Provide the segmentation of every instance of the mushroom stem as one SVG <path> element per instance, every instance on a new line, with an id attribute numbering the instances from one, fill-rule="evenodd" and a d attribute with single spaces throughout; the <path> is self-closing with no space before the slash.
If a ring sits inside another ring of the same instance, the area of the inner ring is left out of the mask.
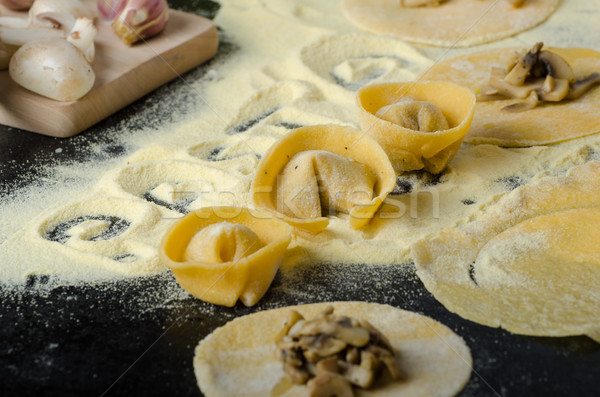
<path id="1" fill-rule="evenodd" d="M 97 30 L 91 19 L 83 17 L 77 19 L 72 29 L 67 38 L 67 40 L 80 50 L 85 56 L 89 63 L 93 61 L 95 54 L 94 40 L 97 34 Z"/>
<path id="2" fill-rule="evenodd" d="M 65 38 L 64 31 L 53 29 L 47 27 L 35 26 L 17 27 L 5 26 L 0 24 L 0 41 L 6 44 L 20 46 L 32 41 L 50 38 Z"/>

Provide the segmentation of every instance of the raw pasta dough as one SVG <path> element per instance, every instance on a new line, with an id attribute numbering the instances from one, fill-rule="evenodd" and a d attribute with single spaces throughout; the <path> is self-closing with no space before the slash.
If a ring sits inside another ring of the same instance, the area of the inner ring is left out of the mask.
<path id="1" fill-rule="evenodd" d="M 259 164 L 251 189 L 253 202 L 256 206 L 270 211 L 296 228 L 316 234 L 327 227 L 329 220 L 317 205 L 324 201 L 333 204 L 333 208 L 350 214 L 350 226 L 356 229 L 363 227 L 372 219 L 383 201 L 394 186 L 396 177 L 391 164 L 386 154 L 376 141 L 367 134 L 349 127 L 334 125 L 318 125 L 295 129 L 272 146 Z M 324 187 L 330 190 L 328 194 L 323 194 Z M 329 197 L 329 193 L 335 193 L 336 198 Z"/>
<path id="2" fill-rule="evenodd" d="M 533 109 L 515 113 L 500 111 L 505 105 L 520 101 L 511 99 L 477 102 L 471 127 L 464 140 L 470 143 L 486 143 L 509 147 L 529 146 L 554 143 L 600 132 L 600 118 L 597 114 L 597 110 L 600 105 L 600 86 L 595 86 L 578 99 L 557 103 L 545 103 Z M 517 52 L 524 50 L 519 48 L 507 48 L 482 51 L 458 57 L 438 63 L 419 78 L 449 81 L 462 85 L 476 91 L 485 86 L 489 80 L 491 68 L 495 66 L 506 69 Z M 600 53 L 592 50 L 579 48 L 567 49 L 547 48 L 562 57 L 571 65 L 577 79 L 584 78 L 595 72 L 600 72 Z"/>
<path id="3" fill-rule="evenodd" d="M 592 162 L 575 168 L 565 177 L 543 179 L 536 183 L 517 189 L 479 220 L 459 229 L 445 229 L 434 240 L 417 242 L 411 249 L 419 276 L 428 290 L 450 310 L 466 318 L 488 326 L 501 327 L 515 333 L 544 336 L 588 335 L 600 341 L 600 259 L 600 246 L 596 243 L 600 237 L 600 162 Z"/>
<path id="4" fill-rule="evenodd" d="M 279 268 L 285 251 L 291 240 L 291 231 L 288 225 L 267 213 L 243 208 L 224 207 L 206 207 L 190 213 L 174 224 L 164 236 L 159 251 L 161 261 L 170 268 L 178 282 L 184 289 L 199 299 L 212 303 L 232 307 L 239 299 L 247 306 L 255 305 L 266 292 Z"/>
<path id="5" fill-rule="evenodd" d="M 356 98 L 361 128 L 365 133 L 372 135 L 385 151 L 397 172 L 424 169 L 432 173 L 440 173 L 454 157 L 472 121 L 475 104 L 475 95 L 469 90 L 456 84 L 440 81 L 374 84 L 361 88 L 357 93 Z M 431 131 L 424 129 L 414 129 L 397 119 L 414 118 L 416 112 L 416 119 L 421 123 L 419 112 L 408 111 L 407 104 L 410 106 L 421 103 L 429 103 L 439 115 L 441 119 L 433 117 L 423 117 L 424 124 L 429 124 Z M 405 117 L 398 112 L 398 107 L 403 108 Z M 431 119 L 426 123 L 425 118 Z"/>
<path id="6" fill-rule="evenodd" d="M 194 367 L 200 389 L 207 397 L 252 396 L 260 397 L 269 396 L 274 386 L 284 375 L 282 363 L 278 360 L 275 340 L 289 311 L 295 309 L 306 318 L 313 318 L 329 305 L 334 307 L 336 315 L 343 315 L 367 320 L 389 340 L 400 356 L 400 365 L 407 375 L 407 380 L 375 386 L 372 390 L 356 390 L 355 396 L 453 396 L 462 389 L 470 377 L 472 361 L 469 349 L 462 339 L 445 326 L 427 317 L 385 305 L 361 302 L 339 302 L 303 305 L 264 311 L 237 318 L 216 330 L 201 342 L 195 350 Z M 306 396 L 306 386 L 295 385 L 281 396 Z"/>
<path id="7" fill-rule="evenodd" d="M 278 190 L 279 200 L 286 215 L 299 218 L 317 218 L 323 216 L 323 212 L 330 213 L 337 211 L 348 213 L 353 206 L 368 204 L 372 200 L 374 187 L 376 179 L 366 166 L 353 160 L 323 150 L 309 150 L 294 155 L 282 172 L 279 181 L 280 185 Z"/>
<path id="8" fill-rule="evenodd" d="M 416 43 L 449 47 L 478 45 L 508 37 L 532 28 L 546 20 L 558 6 L 561 0 L 527 0 L 522 7 L 516 8 L 503 0 L 450 0 L 436 7 L 402 7 L 400 0 L 343 0 L 343 11 L 346 17 L 358 27 L 372 33 L 395 36 L 400 39 Z"/>

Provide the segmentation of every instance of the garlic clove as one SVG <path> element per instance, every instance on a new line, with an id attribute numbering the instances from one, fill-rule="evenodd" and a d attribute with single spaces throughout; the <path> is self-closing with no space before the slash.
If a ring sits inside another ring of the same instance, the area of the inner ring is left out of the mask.
<path id="1" fill-rule="evenodd" d="M 90 64 L 82 52 L 71 43 L 63 39 L 52 38 L 29 42 L 20 47 L 13 56 L 9 65 L 9 74 L 14 81 L 25 88 L 41 95 L 60 101 L 70 101 L 79 99 L 92 89 L 95 79 L 95 75 Z"/>
<path id="2" fill-rule="evenodd" d="M 35 0 L 1 0 L 0 3 L 11 10 L 20 11 L 26 10 L 30 8 L 34 1 Z"/>
<path id="3" fill-rule="evenodd" d="M 97 0 L 97 7 L 101 18 L 106 21 L 112 22 L 123 10 L 127 4 L 127 0 Z"/>
<path id="4" fill-rule="evenodd" d="M 93 20 L 96 16 L 96 12 L 85 4 L 80 0 L 36 0 L 29 11 L 29 21 L 31 25 L 51 27 L 57 29 L 61 29 L 67 32 L 71 31 L 77 18 L 85 17 Z"/>
<path id="5" fill-rule="evenodd" d="M 168 5 L 166 0 L 129 0 L 124 8 L 112 23 L 113 30 L 128 46 L 140 40 L 151 37 L 159 33 L 165 28 L 168 18 Z"/>

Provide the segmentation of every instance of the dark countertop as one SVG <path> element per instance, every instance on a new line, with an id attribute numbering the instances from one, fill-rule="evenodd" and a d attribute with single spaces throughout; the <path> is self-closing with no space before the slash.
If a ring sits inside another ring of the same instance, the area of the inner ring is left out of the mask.
<path id="1" fill-rule="evenodd" d="M 354 300 L 378 302 L 425 314 L 442 322 L 463 337 L 472 350 L 475 370 L 461 396 L 600 396 L 600 345 L 585 337 L 543 338 L 521 336 L 469 322 L 449 312 L 427 292 L 412 270 L 412 265 L 371 267 L 341 265 L 300 268 L 291 273 L 279 273 L 267 295 L 255 307 L 247 308 L 240 304 L 233 308 L 216 307 L 181 294 L 170 273 L 140 279 L 82 286 L 54 286 L 50 277 L 32 277 L 20 288 L 0 284 L 0 396 L 41 395 L 82 396 L 167 395 L 200 396 L 192 366 L 193 350 L 200 340 L 218 326 L 239 315 L 280 306 L 321 301 Z M 37 181 L 44 175 L 39 163 L 56 163 L 55 149 L 61 148 L 64 161 L 101 161 L 128 154 L 121 136 L 105 132 L 115 125 L 126 122 L 137 112 L 153 113 L 153 109 L 161 107 L 160 117 L 168 117 L 170 105 L 161 100 L 173 91 L 187 89 L 181 82 L 173 82 L 142 99 L 78 136 L 66 139 L 50 138 L 0 125 L 0 197 L 10 197 L 21 188 Z M 183 1 L 170 5 L 186 11 L 200 10 L 204 15 L 213 16 L 219 6 L 207 0 Z M 190 74 L 203 74 L 205 67 L 199 67 Z M 145 123 L 152 126 L 156 121 L 150 115 Z M 342 284 L 336 281 L 341 273 L 344 280 Z"/>

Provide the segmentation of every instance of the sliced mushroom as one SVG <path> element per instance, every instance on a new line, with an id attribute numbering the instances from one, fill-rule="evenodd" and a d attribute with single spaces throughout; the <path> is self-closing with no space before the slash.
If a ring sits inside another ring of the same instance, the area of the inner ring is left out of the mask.
<path id="1" fill-rule="evenodd" d="M 571 67 L 566 60 L 559 55 L 553 52 L 549 51 L 540 51 L 538 58 L 540 63 L 544 66 L 545 70 L 544 76 L 549 75 L 557 79 L 566 79 L 570 83 L 575 82 L 575 76 L 573 71 Z"/>
<path id="2" fill-rule="evenodd" d="M 575 73 L 567 61 L 558 54 L 547 50 L 541 51 L 543 43 L 535 43 L 532 49 L 514 61 L 508 73 L 503 73 L 501 68 L 494 66 L 491 70 L 489 85 L 482 88 L 477 96 L 478 101 L 484 101 L 502 99 L 498 97 L 524 99 L 524 101 L 506 106 L 501 110 L 511 112 L 519 112 L 535 108 L 539 101 L 552 102 L 559 102 L 566 99 L 575 99 L 581 96 L 595 84 L 600 83 L 600 73 L 595 73 L 584 79 L 576 80 Z"/>
<path id="3" fill-rule="evenodd" d="M 321 358 L 336 354 L 346 348 L 347 344 L 345 341 L 338 338 L 333 335 L 325 333 L 321 333 L 308 342 L 304 348 L 312 354 L 307 357 L 305 352 L 305 356 L 310 362 L 314 362 L 314 356 Z M 301 341 L 309 339 L 307 337 L 303 337 Z"/>
<path id="4" fill-rule="evenodd" d="M 292 383 L 297 384 L 305 384 L 308 380 L 310 376 L 309 372 L 301 367 L 292 365 L 287 362 L 284 366 L 284 371 L 291 379 Z"/>
<path id="5" fill-rule="evenodd" d="M 352 397 L 354 396 L 351 385 L 342 375 L 329 372 L 324 372 L 308 382 L 309 392 L 309 397 Z"/>
<path id="6" fill-rule="evenodd" d="M 338 373 L 339 371 L 338 358 L 335 356 L 333 356 L 328 358 L 322 359 L 317 362 L 315 366 L 317 371 L 320 372 L 329 372 Z"/>
<path id="7" fill-rule="evenodd" d="M 371 353 L 367 351 L 361 351 L 361 361 L 359 365 L 353 365 L 346 362 L 340 362 L 339 365 L 341 369 L 341 374 L 352 384 L 362 388 L 367 388 L 371 387 L 375 379 L 379 366 L 377 358 Z"/>
<path id="8" fill-rule="evenodd" d="M 558 102 L 564 99 L 567 95 L 569 91 L 570 86 L 568 80 L 564 79 L 557 79 L 548 74 L 543 85 L 539 91 L 539 99 L 545 101 L 554 102 Z"/>
<path id="9" fill-rule="evenodd" d="M 276 341 L 280 340 L 287 335 L 291 328 L 299 321 L 304 319 L 302 315 L 295 310 L 291 310 L 284 321 L 283 327 L 276 337 Z"/>
<path id="10" fill-rule="evenodd" d="M 595 85 L 600 83 L 600 73 L 594 73 L 586 78 L 578 80 L 570 85 L 570 89 L 567 98 L 570 99 L 577 99 L 585 93 Z"/>
<path id="11" fill-rule="evenodd" d="M 524 84 L 526 79 L 529 75 L 531 70 L 538 60 L 538 54 L 543 45 L 542 43 L 537 43 L 534 47 L 523 56 L 519 58 L 517 62 L 509 72 L 504 78 L 504 81 L 509 84 L 515 86 L 520 86 Z M 494 76 L 495 72 L 491 75 Z"/>
<path id="12" fill-rule="evenodd" d="M 349 347 L 346 352 L 345 361 L 351 364 L 358 364 L 360 361 L 360 352 L 357 348 L 353 347 Z"/>
<path id="13" fill-rule="evenodd" d="M 388 340 L 374 327 L 369 322 L 345 316 L 335 316 L 331 306 L 312 319 L 307 321 L 300 314 L 291 312 L 283 324 L 283 328 L 287 333 L 279 337 L 276 344 L 280 351 L 280 358 L 283 362 L 285 372 L 293 384 L 308 384 L 311 395 L 335 396 L 352 395 L 351 384 L 367 389 L 373 384 L 382 367 L 390 367 L 389 371 L 394 379 L 400 379 L 401 372 L 396 363 L 393 350 Z"/>
<path id="14" fill-rule="evenodd" d="M 498 92 L 505 97 L 517 99 L 524 99 L 528 97 L 531 92 L 541 88 L 544 82 L 544 79 L 540 78 L 533 81 L 527 84 L 519 86 L 512 85 L 506 82 L 505 80 L 496 78 L 497 77 L 491 77 L 489 83 L 491 87 L 495 88 Z"/>
<path id="15" fill-rule="evenodd" d="M 393 355 L 393 350 L 389 350 L 378 346 L 371 345 L 365 350 L 371 353 L 379 360 L 383 363 L 393 379 L 398 380 L 405 378 L 405 374 L 400 367 L 394 354 Z"/>
<path id="16" fill-rule="evenodd" d="M 514 113 L 532 109 L 536 107 L 539 101 L 539 98 L 536 90 L 533 91 L 531 91 L 529 95 L 524 101 L 508 105 L 502 108 L 503 111 L 514 112 Z"/>

